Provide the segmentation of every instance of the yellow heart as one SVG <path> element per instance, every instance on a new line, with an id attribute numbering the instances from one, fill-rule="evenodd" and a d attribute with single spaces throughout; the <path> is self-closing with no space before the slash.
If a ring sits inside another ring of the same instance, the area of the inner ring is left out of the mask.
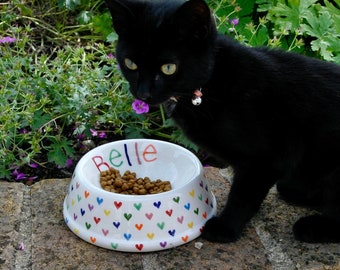
<path id="1" fill-rule="evenodd" d="M 72 206 L 74 206 L 75 202 L 75 200 L 73 198 L 71 202 Z"/>
<path id="2" fill-rule="evenodd" d="M 189 228 L 193 228 L 194 223 L 192 222 L 191 222 L 187 224 Z"/>
<path id="3" fill-rule="evenodd" d="M 111 212 L 110 210 L 104 209 L 104 214 L 107 216 L 109 216 Z"/>
<path id="4" fill-rule="evenodd" d="M 79 231 L 76 227 L 74 230 L 75 235 L 76 234 L 80 233 L 79 232 Z"/>
<path id="5" fill-rule="evenodd" d="M 195 193 L 195 192 L 194 188 L 190 193 L 189 191 L 189 195 L 192 197 L 194 197 Z"/>
<path id="6" fill-rule="evenodd" d="M 153 233 L 147 233 L 147 237 L 151 240 L 154 238 L 155 234 Z"/>

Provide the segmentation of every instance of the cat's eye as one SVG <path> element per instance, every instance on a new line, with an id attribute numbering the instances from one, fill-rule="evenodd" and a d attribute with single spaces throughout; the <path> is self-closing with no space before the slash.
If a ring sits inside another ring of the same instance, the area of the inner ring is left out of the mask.
<path id="1" fill-rule="evenodd" d="M 138 67 L 137 66 L 133 61 L 128 58 L 125 58 L 124 62 L 126 67 L 131 70 L 137 70 Z"/>
<path id="2" fill-rule="evenodd" d="M 161 66 L 161 71 L 166 75 L 172 75 L 176 72 L 177 68 L 176 64 L 165 64 Z"/>

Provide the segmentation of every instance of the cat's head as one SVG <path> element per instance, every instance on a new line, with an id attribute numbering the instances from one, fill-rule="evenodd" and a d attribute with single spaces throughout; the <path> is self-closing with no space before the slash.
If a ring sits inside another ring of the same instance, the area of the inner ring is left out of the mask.
<path id="1" fill-rule="evenodd" d="M 208 81 L 213 67 L 214 41 L 216 37 L 216 27 L 208 7 L 203 0 L 150 0 L 144 1 L 122 0 L 105 0 L 111 13 L 114 28 L 119 37 L 116 55 L 123 74 L 130 84 L 130 91 L 137 98 L 151 104 L 163 103 L 173 97 L 180 98 L 191 98 L 194 91 Z"/>

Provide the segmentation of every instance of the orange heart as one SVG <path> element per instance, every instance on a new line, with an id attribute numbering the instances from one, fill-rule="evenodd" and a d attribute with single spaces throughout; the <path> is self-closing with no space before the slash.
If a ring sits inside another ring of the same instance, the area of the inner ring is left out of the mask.
<path id="1" fill-rule="evenodd" d="M 90 239 L 90 241 L 94 244 L 96 242 L 96 238 L 91 236 Z"/>
<path id="2" fill-rule="evenodd" d="M 182 242 L 187 242 L 189 237 L 188 235 L 184 236 L 180 238 L 184 241 Z"/>
<path id="3" fill-rule="evenodd" d="M 84 194 L 85 198 L 88 198 L 90 194 L 88 191 L 84 191 Z"/>
<path id="4" fill-rule="evenodd" d="M 141 230 L 143 226 L 143 224 L 135 224 L 135 227 L 138 229 L 136 230 Z"/>

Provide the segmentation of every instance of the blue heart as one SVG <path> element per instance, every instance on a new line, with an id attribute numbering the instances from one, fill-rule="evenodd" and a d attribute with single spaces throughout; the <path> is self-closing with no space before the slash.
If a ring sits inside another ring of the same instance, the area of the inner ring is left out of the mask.
<path id="1" fill-rule="evenodd" d="M 103 199 L 98 197 L 97 196 L 97 201 L 98 205 L 99 205 L 103 203 Z"/>
<path id="2" fill-rule="evenodd" d="M 154 202 L 153 204 L 156 208 L 160 208 L 161 203 L 159 200 L 158 202 Z"/>
<path id="3" fill-rule="evenodd" d="M 118 229 L 120 225 L 120 222 L 113 222 L 113 225 Z"/>
<path id="4" fill-rule="evenodd" d="M 124 238 L 128 241 L 131 239 L 132 235 L 130 234 L 128 234 L 124 233 Z"/>
<path id="5" fill-rule="evenodd" d="M 171 236 L 175 236 L 175 230 L 169 230 L 168 232 Z"/>

